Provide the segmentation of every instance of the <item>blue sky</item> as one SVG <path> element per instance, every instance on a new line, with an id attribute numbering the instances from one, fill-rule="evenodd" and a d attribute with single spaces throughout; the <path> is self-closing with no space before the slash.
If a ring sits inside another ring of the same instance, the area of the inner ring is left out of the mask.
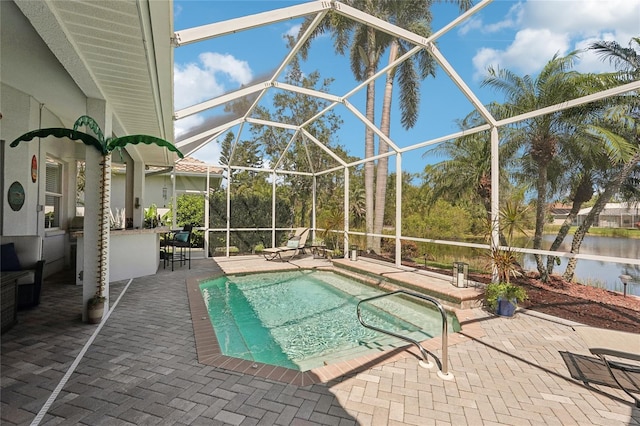
<path id="1" fill-rule="evenodd" d="M 563 55 L 577 49 L 583 49 L 596 40 L 615 40 L 626 47 L 631 38 L 640 35 L 640 0 L 550 0 L 504 1 L 497 0 L 438 40 L 438 47 L 451 65 L 484 104 L 501 98 L 499 94 L 480 85 L 489 66 L 506 68 L 520 75 L 534 75 L 557 53 Z M 273 72 L 288 52 L 283 37 L 287 33 L 296 34 L 301 20 L 297 19 L 181 47 L 175 49 L 175 105 L 177 109 L 209 99 L 248 83 L 258 76 Z M 442 70 L 438 68 L 436 78 L 428 78 L 421 87 L 421 104 L 418 124 L 411 130 L 402 129 L 397 112 L 391 128 L 391 137 L 401 148 L 455 132 L 458 128 L 456 122 L 474 109 Z M 302 3 L 305 1 L 201 0 L 181 1 L 175 0 L 174 27 L 175 31 Z M 330 92 L 342 96 L 356 86 L 347 59 L 334 53 L 331 38 L 319 37 L 313 42 L 308 61 L 303 63 L 303 71 L 307 73 L 317 70 L 325 77 L 335 77 Z M 363 157 L 364 126 L 347 111 L 337 110 L 346 122 L 336 139 L 354 155 Z M 458 16 L 458 7 L 448 3 L 433 5 L 432 31 L 436 31 Z M 609 65 L 590 52 L 581 55 L 574 69 L 583 72 L 601 72 L 610 70 Z M 425 149 L 403 156 L 403 169 L 419 173 L 427 162 L 437 161 L 424 155 Z M 201 123 L 205 118 L 222 113 L 215 110 L 176 121 L 176 137 Z M 211 143 L 191 155 L 210 164 L 218 164 L 219 144 Z M 364 90 L 349 100 L 364 112 Z M 378 108 L 377 125 L 382 94 L 377 99 Z"/>

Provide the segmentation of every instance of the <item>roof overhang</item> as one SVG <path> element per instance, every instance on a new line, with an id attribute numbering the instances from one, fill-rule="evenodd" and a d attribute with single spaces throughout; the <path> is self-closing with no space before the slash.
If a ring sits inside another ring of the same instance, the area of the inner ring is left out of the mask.
<path id="1" fill-rule="evenodd" d="M 113 112 L 113 131 L 116 136 L 139 134 L 147 134 L 165 139 L 173 143 L 173 50 L 171 44 L 173 25 L 172 0 L 60 1 L 31 0 L 15 2 L 19 8 L 86 97 L 105 100 Z M 177 158 L 175 154 L 159 147 L 140 144 L 127 146 L 127 150 L 133 159 L 154 165 L 171 165 Z"/>

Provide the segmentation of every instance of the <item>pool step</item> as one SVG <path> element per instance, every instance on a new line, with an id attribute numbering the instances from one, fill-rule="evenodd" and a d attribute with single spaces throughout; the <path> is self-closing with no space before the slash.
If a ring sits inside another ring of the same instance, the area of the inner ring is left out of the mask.
<path id="1" fill-rule="evenodd" d="M 369 342 L 364 342 L 356 347 L 350 346 L 337 348 L 330 353 L 320 355 L 302 360 L 295 361 L 302 371 L 306 371 L 315 368 L 333 364 L 349 360 L 373 353 L 381 353 L 385 351 L 390 350 L 409 345 L 410 343 L 393 337 L 380 334 L 376 339 Z M 420 336 L 408 334 L 406 336 L 419 340 Z"/>
<path id="2" fill-rule="evenodd" d="M 402 288 L 421 293 L 436 298 L 446 306 L 461 309 L 468 309 L 482 306 L 484 288 L 481 284 L 470 281 L 468 288 L 459 288 L 452 285 L 451 277 L 417 269 L 374 260 L 362 257 L 355 261 L 340 259 L 332 259 L 332 265 L 337 272 L 361 281 L 373 286 L 390 290 Z"/>

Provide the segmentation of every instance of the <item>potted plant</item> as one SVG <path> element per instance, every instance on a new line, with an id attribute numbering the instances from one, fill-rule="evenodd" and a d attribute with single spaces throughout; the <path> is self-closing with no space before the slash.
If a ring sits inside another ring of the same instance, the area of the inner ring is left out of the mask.
<path id="1" fill-rule="evenodd" d="M 526 291 L 520 286 L 506 282 L 489 283 L 485 290 L 485 303 L 489 310 L 501 316 L 513 316 L 518 303 L 527 299 Z"/>
<path id="2" fill-rule="evenodd" d="M 496 248 L 491 251 L 492 266 L 496 267 L 498 281 L 487 285 L 485 291 L 485 303 L 489 310 L 501 316 L 506 316 L 510 317 L 514 315 L 518 303 L 526 300 L 527 296 L 526 292 L 522 287 L 510 283 L 510 277 L 516 277 L 521 275 L 515 253 L 511 250 L 501 250 Z"/>
<path id="3" fill-rule="evenodd" d="M 87 301 L 87 320 L 89 324 L 97 324 L 101 322 L 104 312 L 104 304 L 106 297 L 102 296 L 100 289 Z"/>

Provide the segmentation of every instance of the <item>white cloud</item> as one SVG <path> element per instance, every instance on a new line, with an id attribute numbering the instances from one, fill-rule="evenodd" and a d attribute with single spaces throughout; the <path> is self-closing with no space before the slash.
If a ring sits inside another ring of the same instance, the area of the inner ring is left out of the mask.
<path id="1" fill-rule="evenodd" d="M 503 19 L 497 22 L 485 25 L 484 20 L 476 16 L 473 17 L 463 24 L 459 31 L 458 30 L 459 35 L 463 36 L 472 31 L 477 30 L 482 33 L 486 34 L 491 33 L 495 33 L 507 29 L 516 28 L 521 20 L 523 11 L 521 3 L 517 3 L 511 7 Z"/>
<path id="2" fill-rule="evenodd" d="M 493 23 L 470 23 L 468 27 L 463 27 L 465 34 L 475 31 L 483 33 L 498 33 L 512 38 L 512 42 L 506 47 L 502 49 L 487 47 L 479 49 L 472 60 L 475 79 L 484 76 L 489 65 L 505 68 L 524 74 L 535 74 L 557 53 L 564 55 L 574 50 L 585 49 L 593 42 L 599 40 L 614 40 L 626 47 L 632 36 L 636 36 L 640 25 L 640 0 L 529 0 L 513 6 L 506 15 Z M 575 69 L 582 72 L 599 72 L 608 71 L 612 68 L 591 52 L 583 52 L 577 62 Z M 505 31 L 511 27 L 517 32 L 510 36 Z"/>
<path id="3" fill-rule="evenodd" d="M 222 54 L 211 52 L 199 54 L 199 63 L 175 64 L 174 69 L 174 103 L 177 110 L 212 98 L 225 92 L 225 82 L 232 82 L 237 84 L 246 84 L 252 79 L 252 72 L 247 62 L 239 60 L 228 54 Z"/>
<path id="4" fill-rule="evenodd" d="M 174 104 L 176 109 L 180 109 L 203 101 L 223 93 L 223 87 L 216 79 L 214 74 L 209 70 L 200 67 L 194 63 L 183 65 L 175 64 L 174 69 Z"/>
<path id="5" fill-rule="evenodd" d="M 206 52 L 198 55 L 199 63 L 175 64 L 174 69 L 174 105 L 177 110 L 211 99 L 235 88 L 240 85 L 249 83 L 253 77 L 251 69 L 246 61 L 238 60 L 231 55 L 212 52 Z M 177 138 L 197 126 L 203 124 L 204 120 L 201 115 L 193 115 L 174 122 L 174 131 Z"/>
<path id="6" fill-rule="evenodd" d="M 191 156 L 204 162 L 211 165 L 219 165 L 221 152 L 220 145 L 217 140 L 211 141 L 210 142 L 198 150 L 194 152 Z"/>
<path id="7" fill-rule="evenodd" d="M 463 23 L 458 31 L 459 36 L 464 36 L 470 32 L 477 30 L 481 30 L 483 25 L 482 20 L 476 17 L 472 17 Z"/>
<path id="8" fill-rule="evenodd" d="M 291 36 L 295 38 L 297 38 L 299 32 L 301 27 L 301 24 L 296 24 L 298 25 L 294 25 L 283 35 L 286 36 Z"/>
<path id="9" fill-rule="evenodd" d="M 585 36 L 596 34 L 604 29 L 614 30 L 621 34 L 632 34 L 637 33 L 640 23 L 640 3 L 636 0 L 546 0 L 530 0 L 523 5 L 524 18 L 527 26 L 539 28 L 551 28 L 558 32 L 565 32 Z"/>
<path id="10" fill-rule="evenodd" d="M 245 84 L 251 81 L 252 75 L 251 69 L 246 61 L 242 61 L 235 58 L 229 54 L 223 54 L 212 52 L 206 52 L 199 55 L 199 59 L 205 66 L 206 70 L 212 73 L 222 72 L 227 75 L 230 80 L 241 84 Z"/>
<path id="11" fill-rule="evenodd" d="M 562 35 L 554 33 L 546 29 L 537 30 L 527 29 L 518 32 L 513 42 L 505 50 L 483 49 L 476 54 L 472 60 L 474 66 L 477 71 L 476 78 L 485 76 L 487 69 L 491 66 L 495 68 L 505 68 L 520 74 L 531 74 L 537 71 L 556 54 L 564 55 L 569 53 L 569 44 L 567 39 Z"/>
<path id="12" fill-rule="evenodd" d="M 183 118 L 174 122 L 174 132 L 177 139 L 182 135 L 186 133 L 191 129 L 204 123 L 204 118 L 201 114 L 197 114 Z"/>

